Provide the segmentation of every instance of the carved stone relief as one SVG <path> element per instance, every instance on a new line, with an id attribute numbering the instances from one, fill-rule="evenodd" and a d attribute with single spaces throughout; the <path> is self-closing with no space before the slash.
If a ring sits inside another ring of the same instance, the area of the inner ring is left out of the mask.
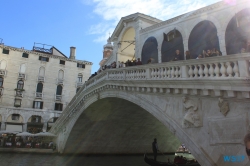
<path id="1" fill-rule="evenodd" d="M 201 121 L 199 113 L 198 114 L 199 109 L 197 103 L 185 96 L 184 98 L 183 96 L 183 104 L 185 112 L 186 112 L 184 118 L 183 117 L 183 122 L 182 124 L 183 128 L 196 127 L 200 127 L 201 125 Z"/>
<path id="2" fill-rule="evenodd" d="M 225 117 L 230 110 L 229 107 L 229 103 L 223 100 L 223 98 L 219 98 L 218 106 L 220 107 L 220 111 Z"/>

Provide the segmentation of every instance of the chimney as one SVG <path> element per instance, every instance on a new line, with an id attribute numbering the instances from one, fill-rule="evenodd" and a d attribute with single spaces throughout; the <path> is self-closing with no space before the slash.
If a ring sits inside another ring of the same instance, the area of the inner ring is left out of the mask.
<path id="1" fill-rule="evenodd" d="M 76 49 L 75 47 L 70 47 L 70 55 L 69 59 L 75 59 L 75 55 Z"/>

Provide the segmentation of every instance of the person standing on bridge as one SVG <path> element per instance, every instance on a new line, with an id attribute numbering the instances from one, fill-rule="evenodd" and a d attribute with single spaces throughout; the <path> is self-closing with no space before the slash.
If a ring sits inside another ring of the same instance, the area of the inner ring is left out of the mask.
<path id="1" fill-rule="evenodd" d="M 154 156 L 154 160 L 156 161 L 157 155 L 157 151 L 159 151 L 157 141 L 157 139 L 155 138 L 153 143 L 152 144 L 152 148 Z"/>

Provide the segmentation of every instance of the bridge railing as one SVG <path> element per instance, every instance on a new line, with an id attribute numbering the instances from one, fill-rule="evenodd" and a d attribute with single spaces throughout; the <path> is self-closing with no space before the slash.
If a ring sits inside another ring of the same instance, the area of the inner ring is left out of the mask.
<path id="1" fill-rule="evenodd" d="M 133 66 L 122 68 L 108 69 L 100 73 L 96 76 L 87 81 L 73 98 L 62 113 L 62 114 L 56 122 L 54 126 L 52 127 L 51 132 L 56 132 L 64 123 L 68 119 L 69 119 L 77 108 L 79 103 L 83 100 L 84 96 L 91 91 L 93 86 L 105 80 L 129 80 L 133 81 L 140 80 L 169 80 L 176 79 L 180 80 L 195 79 L 234 79 L 244 79 L 249 76 L 249 71 L 250 53 L 246 53 L 244 54 L 239 54 L 207 58 L 178 61 L 162 63 L 151 64 L 145 65 Z"/>

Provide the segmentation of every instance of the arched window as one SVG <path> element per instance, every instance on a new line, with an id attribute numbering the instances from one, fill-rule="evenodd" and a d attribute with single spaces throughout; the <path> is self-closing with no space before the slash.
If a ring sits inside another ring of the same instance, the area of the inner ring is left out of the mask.
<path id="1" fill-rule="evenodd" d="M 213 23 L 210 21 L 206 20 L 198 23 L 193 29 L 189 37 L 188 43 L 188 47 L 191 54 L 192 58 L 196 58 L 198 55 L 203 53 L 203 50 L 208 51 L 206 50 L 211 50 L 215 48 L 215 49 L 220 50 L 218 37 L 217 34 L 217 29 Z"/>
<path id="2" fill-rule="evenodd" d="M 142 51 L 141 60 L 142 64 L 147 64 L 148 60 L 151 59 L 152 63 L 158 63 L 158 51 L 157 47 L 158 47 L 157 41 L 155 37 L 149 37 L 145 42 L 143 46 Z"/>
<path id="3" fill-rule="evenodd" d="M 81 73 L 79 73 L 78 76 L 78 82 L 82 82 L 82 77 L 83 77 Z"/>
<path id="4" fill-rule="evenodd" d="M 19 80 L 17 84 L 17 89 L 23 89 L 24 83 L 22 80 Z"/>
<path id="5" fill-rule="evenodd" d="M 64 71 L 63 70 L 59 70 L 58 74 L 58 78 L 59 80 L 63 80 L 64 76 Z"/>
<path id="6" fill-rule="evenodd" d="M 44 77 L 45 75 L 45 68 L 44 67 L 40 67 L 39 71 L 39 75 L 40 77 Z"/>
<path id="7" fill-rule="evenodd" d="M 7 62 L 4 60 L 3 59 L 0 63 L 0 69 L 5 70 L 7 65 Z"/>
<path id="8" fill-rule="evenodd" d="M 163 42 L 162 43 L 161 54 L 162 52 L 162 62 L 168 62 L 173 60 L 175 56 L 176 52 L 176 50 L 179 50 L 181 55 L 180 60 L 183 60 L 184 58 L 184 50 L 183 39 L 181 33 L 177 30 L 175 29 L 166 34 L 165 33 L 163 34 L 164 38 Z"/>
<path id="9" fill-rule="evenodd" d="M 20 67 L 20 71 L 18 72 L 22 73 L 25 73 L 26 67 L 25 63 L 24 65 L 23 63 Z"/>
<path id="10" fill-rule="evenodd" d="M 42 83 L 38 83 L 37 86 L 37 88 L 36 92 L 41 93 L 42 93 L 43 89 L 43 84 Z"/>
<path id="11" fill-rule="evenodd" d="M 0 79 L 0 87 L 4 86 L 3 85 L 3 80 L 4 80 L 1 76 Z"/>
<path id="12" fill-rule="evenodd" d="M 56 95 L 62 95 L 62 87 L 63 86 L 59 85 L 57 87 Z"/>

